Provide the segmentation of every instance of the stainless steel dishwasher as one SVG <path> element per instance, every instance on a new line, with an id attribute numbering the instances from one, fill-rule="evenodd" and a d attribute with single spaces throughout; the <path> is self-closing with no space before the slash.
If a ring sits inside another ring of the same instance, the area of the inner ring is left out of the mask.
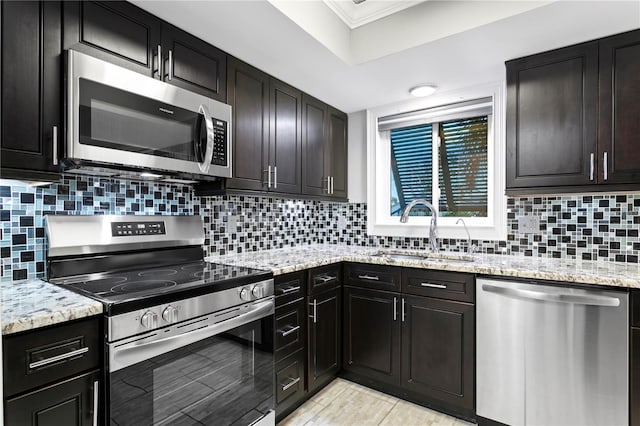
<path id="1" fill-rule="evenodd" d="M 477 278 L 476 320 L 477 370 L 477 416 L 510 425 L 589 425 L 608 426 L 628 424 L 628 294 L 624 291 L 576 288 Z"/>

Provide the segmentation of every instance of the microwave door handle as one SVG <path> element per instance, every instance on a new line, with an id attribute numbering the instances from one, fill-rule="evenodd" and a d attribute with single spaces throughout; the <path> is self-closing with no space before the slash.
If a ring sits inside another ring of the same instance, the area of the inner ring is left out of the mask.
<path id="1" fill-rule="evenodd" d="M 203 115 L 205 122 L 207 139 L 207 143 L 204 157 L 202 163 L 198 163 L 200 170 L 203 174 L 208 174 L 210 168 L 213 155 L 214 134 L 213 125 L 213 121 L 210 113 L 207 107 L 201 104 L 198 113 Z M 199 144 L 199 135 L 194 139 L 194 143 Z"/>

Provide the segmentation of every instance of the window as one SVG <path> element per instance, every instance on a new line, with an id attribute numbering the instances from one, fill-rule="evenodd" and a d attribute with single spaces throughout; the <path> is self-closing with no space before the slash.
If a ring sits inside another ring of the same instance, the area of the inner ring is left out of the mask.
<path id="1" fill-rule="evenodd" d="M 435 205 L 439 218 L 440 237 L 449 238 L 466 237 L 460 225 L 456 225 L 457 218 L 464 218 L 474 239 L 501 239 L 506 233 L 506 205 L 504 196 L 502 124 L 501 113 L 502 85 L 463 96 L 454 96 L 459 101 L 434 104 L 433 100 L 423 108 L 411 108 L 419 102 L 380 108 L 369 112 L 368 154 L 369 181 L 368 200 L 370 205 L 368 232 L 373 235 L 416 236 L 429 225 L 430 209 L 418 206 L 410 212 L 411 219 L 405 224 L 399 224 L 399 218 L 407 204 L 416 199 L 425 199 Z"/>

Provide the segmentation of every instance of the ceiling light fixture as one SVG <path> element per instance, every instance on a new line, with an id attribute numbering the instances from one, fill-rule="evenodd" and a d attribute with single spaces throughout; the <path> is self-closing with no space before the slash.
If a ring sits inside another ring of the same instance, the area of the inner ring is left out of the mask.
<path id="1" fill-rule="evenodd" d="M 416 97 L 423 97 L 428 96 L 434 93 L 437 89 L 437 85 L 433 84 L 424 84 L 417 86 L 410 89 L 409 92 L 412 95 Z"/>

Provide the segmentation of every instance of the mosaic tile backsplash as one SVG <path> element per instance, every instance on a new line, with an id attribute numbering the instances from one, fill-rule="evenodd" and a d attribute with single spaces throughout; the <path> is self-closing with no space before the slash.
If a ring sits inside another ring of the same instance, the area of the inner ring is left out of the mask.
<path id="1" fill-rule="evenodd" d="M 365 203 L 340 203 L 247 196 L 196 197 L 190 187 L 182 185 L 109 179 L 68 175 L 60 183 L 36 188 L 17 181 L 0 181 L 0 228 L 1 276 L 3 280 L 45 277 L 45 240 L 43 219 L 46 214 L 105 214 L 128 215 L 145 214 L 174 215 L 201 214 L 205 223 L 205 254 L 226 254 L 318 243 L 405 248 L 427 248 L 428 239 L 371 236 L 366 233 L 367 207 Z M 604 195 L 508 198 L 508 235 L 505 241 L 474 241 L 483 252 L 491 253 L 637 263 L 640 252 L 640 194 Z M 518 228 L 518 218 L 525 215 L 537 216 L 540 222 L 539 231 L 529 234 L 521 233 Z M 466 240 L 442 239 L 441 248 L 460 252 L 465 249 Z"/>

